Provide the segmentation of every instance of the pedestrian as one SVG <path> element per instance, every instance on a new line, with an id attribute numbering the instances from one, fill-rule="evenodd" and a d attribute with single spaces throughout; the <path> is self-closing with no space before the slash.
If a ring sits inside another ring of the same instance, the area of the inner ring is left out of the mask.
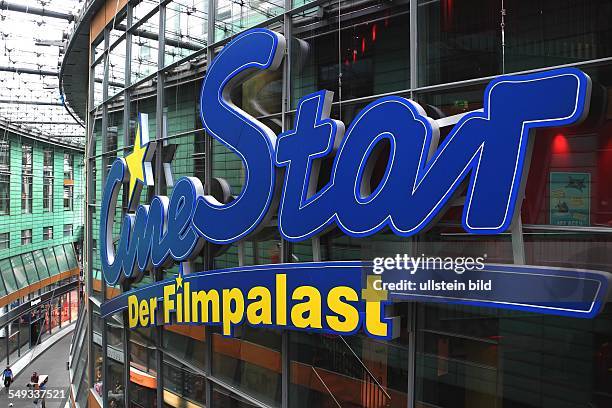
<path id="1" fill-rule="evenodd" d="M 38 383 L 34 383 L 36 384 L 32 384 L 33 392 L 33 401 L 34 407 L 38 407 L 39 401 L 39 387 Z"/>
<path id="2" fill-rule="evenodd" d="M 40 392 L 40 396 L 41 408 L 46 408 L 46 403 L 45 399 L 46 395 L 45 394 L 47 388 L 47 384 L 48 378 L 49 377 L 45 378 L 39 388 Z"/>
<path id="3" fill-rule="evenodd" d="M 8 394 L 9 388 L 13 380 L 13 373 L 10 367 L 11 366 L 7 366 L 3 372 L 2 375 L 5 388 Z"/>
<path id="4" fill-rule="evenodd" d="M 34 371 L 31 376 L 30 381 L 32 384 L 32 386 L 37 385 L 39 380 L 39 376 L 37 372 L 35 371 Z"/>

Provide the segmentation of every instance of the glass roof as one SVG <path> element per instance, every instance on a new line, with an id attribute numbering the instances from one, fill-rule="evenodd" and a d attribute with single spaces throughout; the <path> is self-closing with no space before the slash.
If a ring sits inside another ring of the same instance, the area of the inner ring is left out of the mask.
<path id="1" fill-rule="evenodd" d="M 76 15 L 83 5 L 83 0 L 14 0 L 0 2 L 0 121 L 22 129 L 27 133 L 53 140 L 60 140 L 66 143 L 83 145 L 85 130 L 63 105 L 59 87 L 58 73 L 65 40 L 72 29 Z"/>

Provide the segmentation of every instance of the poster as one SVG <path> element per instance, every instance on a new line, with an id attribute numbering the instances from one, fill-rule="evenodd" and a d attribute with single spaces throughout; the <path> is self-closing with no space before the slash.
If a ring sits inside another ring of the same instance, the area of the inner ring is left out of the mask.
<path id="1" fill-rule="evenodd" d="M 561 226 L 586 226 L 590 225 L 590 200 L 591 178 L 590 173 L 570 172 L 550 172 L 550 224 Z"/>

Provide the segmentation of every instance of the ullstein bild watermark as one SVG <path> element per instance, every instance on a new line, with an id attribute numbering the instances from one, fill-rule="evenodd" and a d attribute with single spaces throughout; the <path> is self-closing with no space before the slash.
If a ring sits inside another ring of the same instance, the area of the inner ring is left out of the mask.
<path id="1" fill-rule="evenodd" d="M 407 254 L 397 254 L 393 257 L 377 257 L 373 259 L 373 273 L 379 275 L 388 270 L 404 270 L 410 273 L 411 275 L 420 270 L 438 270 L 453 271 L 458 274 L 462 274 L 466 271 L 483 270 L 485 266 L 484 262 L 487 258 L 487 253 L 480 257 L 442 257 L 438 256 L 434 257 L 422 255 L 418 256 L 411 256 Z"/>

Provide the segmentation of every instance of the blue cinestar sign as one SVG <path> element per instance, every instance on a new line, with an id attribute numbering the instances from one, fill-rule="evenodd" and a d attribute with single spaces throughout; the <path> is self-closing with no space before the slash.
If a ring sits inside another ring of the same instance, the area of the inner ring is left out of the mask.
<path id="1" fill-rule="evenodd" d="M 464 181 L 469 179 L 462 220 L 465 231 L 477 234 L 498 234 L 508 229 L 516 209 L 534 129 L 578 124 L 588 114 L 591 86 L 590 78 L 579 69 L 565 68 L 529 75 L 501 76 L 491 81 L 484 93 L 484 109 L 464 115 L 441 144 L 437 125 L 416 102 L 397 96 L 380 98 L 366 106 L 345 129 L 344 123 L 329 118 L 332 96 L 330 91 L 318 91 L 299 100 L 294 128 L 277 136 L 266 126 L 233 104 L 229 97 L 230 89 L 258 73 L 279 68 L 285 53 L 286 41 L 282 35 L 266 29 L 252 29 L 236 37 L 218 55 L 208 69 L 201 91 L 201 120 L 208 133 L 240 158 L 245 170 L 244 186 L 238 196 L 227 204 L 205 194 L 201 181 L 193 176 L 180 179 L 173 188 L 171 197 L 155 196 L 149 205 L 137 205 L 142 187 L 153 183 L 150 161 L 156 145 L 148 140 L 147 116 L 141 115 L 133 154 L 114 162 L 108 174 L 101 203 L 100 252 L 104 279 L 109 286 L 126 280 L 139 281 L 145 271 L 179 262 L 184 268 L 206 241 L 217 244 L 228 244 L 244 239 L 258 230 L 278 211 L 278 227 L 283 239 L 296 242 L 307 239 L 335 227 L 351 237 L 366 237 L 387 227 L 397 235 L 411 236 L 431 226 Z M 116 249 L 112 240 L 113 219 L 120 189 L 125 183 L 129 188 L 129 207 L 132 212 L 124 217 Z M 391 146 L 382 182 L 372 191 L 370 186 L 377 145 L 384 140 Z M 318 189 L 319 169 L 316 159 L 334 157 L 329 183 Z M 349 304 L 362 288 L 359 277 L 342 296 L 328 291 L 328 295 Z M 380 306 L 373 310 L 379 323 L 384 322 L 384 299 L 365 301 Z M 391 331 L 386 328 L 373 335 L 389 338 Z M 305 327 L 335 332 L 316 324 Z M 176 311 L 176 302 L 163 304 Z M 321 286 L 323 274 L 315 279 Z"/>

